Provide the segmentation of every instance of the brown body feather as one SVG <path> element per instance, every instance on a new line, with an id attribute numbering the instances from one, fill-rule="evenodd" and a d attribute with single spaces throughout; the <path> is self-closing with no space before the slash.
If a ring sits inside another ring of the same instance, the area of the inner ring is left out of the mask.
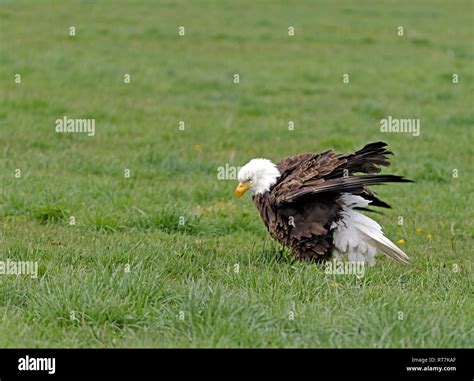
<path id="1" fill-rule="evenodd" d="M 291 248 L 297 258 L 307 260 L 326 260 L 330 258 L 333 248 L 331 225 L 338 220 L 342 207 L 339 197 L 344 193 L 357 194 L 372 201 L 371 205 L 386 207 L 390 206 L 377 198 L 366 186 L 391 182 L 411 182 L 403 177 L 391 175 L 377 175 L 380 171 L 380 166 L 390 166 L 387 156 L 391 154 L 383 141 L 367 145 L 355 153 L 344 155 L 337 155 L 331 150 L 320 153 L 308 153 L 286 158 L 276 164 L 281 175 L 268 192 L 255 196 L 253 200 L 271 236 L 282 244 Z"/>

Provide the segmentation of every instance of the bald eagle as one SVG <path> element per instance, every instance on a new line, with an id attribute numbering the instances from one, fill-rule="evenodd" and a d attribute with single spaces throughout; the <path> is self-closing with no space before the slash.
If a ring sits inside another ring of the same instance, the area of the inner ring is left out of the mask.
<path id="1" fill-rule="evenodd" d="M 368 205 L 389 208 L 388 204 L 380 200 L 367 186 L 395 182 L 413 182 L 401 176 L 379 174 L 381 166 L 390 166 L 387 156 L 393 154 L 386 148 L 385 142 L 376 142 L 367 145 L 360 150 L 349 154 L 335 154 L 332 149 L 321 153 L 307 153 L 286 158 L 275 164 L 267 159 L 258 158 L 250 161 L 239 170 L 236 194 L 239 198 L 247 191 L 251 192 L 253 201 L 270 235 L 284 246 L 289 247 L 295 256 L 300 259 L 314 261 L 324 261 L 333 258 L 366 263 L 370 266 L 375 265 L 375 255 L 377 250 L 402 263 L 408 263 L 409 257 L 385 236 L 380 225 L 372 219 L 361 213 L 361 209 L 369 212 Z"/>

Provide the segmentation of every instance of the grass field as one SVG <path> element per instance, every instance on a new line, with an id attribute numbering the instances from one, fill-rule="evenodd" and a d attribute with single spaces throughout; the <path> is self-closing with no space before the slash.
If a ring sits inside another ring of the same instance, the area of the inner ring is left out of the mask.
<path id="1" fill-rule="evenodd" d="M 120 1 L 0 1 L 1 96 L 0 113 L 0 261 L 33 261 L 39 263 L 38 277 L 0 275 L 0 347 L 470 347 L 474 341 L 474 311 L 472 282 L 473 94 L 473 1 L 297 1 Z M 404 175 L 417 183 L 378 187 L 378 194 L 394 208 L 374 217 L 413 260 L 409 267 L 379 256 L 377 266 L 366 270 L 365 277 L 327 275 L 321 266 L 296 261 L 270 239 L 249 197 L 235 199 L 236 180 L 217 180 L 219 166 L 241 166 L 254 157 L 266 157 L 275 161 L 292 154 L 330 149 L 345 153 L 377 140 L 385 140 L 396 154 L 388 172 Z M 421 135 L 380 132 L 380 119 L 388 117 L 421 119 Z M 55 133 L 55 119 L 66 117 L 95 119 L 95 136 L 78 133 Z M 185 27 L 185 36 L 178 35 L 180 25 Z M 295 36 L 289 36 L 288 27 L 295 27 Z M 130 74 L 131 83 L 124 83 L 124 74 Z M 76 27 L 75 37 L 69 35 L 71 25 Z M 404 27 L 404 36 L 398 36 L 398 26 Z M 234 83 L 234 74 L 239 74 L 241 83 Z M 343 74 L 349 74 L 349 83 L 343 83 Z"/>

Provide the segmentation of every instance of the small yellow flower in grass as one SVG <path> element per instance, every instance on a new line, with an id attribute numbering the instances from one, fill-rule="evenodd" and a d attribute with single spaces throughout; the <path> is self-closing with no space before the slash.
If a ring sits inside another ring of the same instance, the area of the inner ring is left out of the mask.
<path id="1" fill-rule="evenodd" d="M 337 287 L 337 283 L 335 282 L 331 282 L 330 285 L 330 287 L 335 288 Z"/>
<path id="2" fill-rule="evenodd" d="M 427 238 L 431 239 L 432 238 L 432 234 L 430 232 L 428 235 L 427 233 Z"/>
<path id="3" fill-rule="evenodd" d="M 423 229 L 418 227 L 417 229 L 416 227 L 416 232 L 420 233 L 418 232 L 422 232 Z"/>
<path id="4" fill-rule="evenodd" d="M 403 239 L 401 239 L 396 242 L 399 244 L 404 244 L 405 242 L 405 240 Z"/>
<path id="5" fill-rule="evenodd" d="M 196 152 L 200 153 L 204 150 L 203 149 L 202 145 L 198 144 L 195 144 L 193 147 L 193 148 Z"/>

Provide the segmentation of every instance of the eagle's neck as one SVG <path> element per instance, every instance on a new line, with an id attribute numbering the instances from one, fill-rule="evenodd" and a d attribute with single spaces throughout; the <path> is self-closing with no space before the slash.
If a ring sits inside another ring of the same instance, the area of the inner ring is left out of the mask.
<path id="1" fill-rule="evenodd" d="M 256 182 L 252 188 L 252 192 L 254 196 L 262 195 L 270 191 L 277 182 L 279 177 L 280 177 L 280 173 L 276 167 L 271 167 L 266 170 L 261 172 L 258 176 L 258 178 Z"/>

